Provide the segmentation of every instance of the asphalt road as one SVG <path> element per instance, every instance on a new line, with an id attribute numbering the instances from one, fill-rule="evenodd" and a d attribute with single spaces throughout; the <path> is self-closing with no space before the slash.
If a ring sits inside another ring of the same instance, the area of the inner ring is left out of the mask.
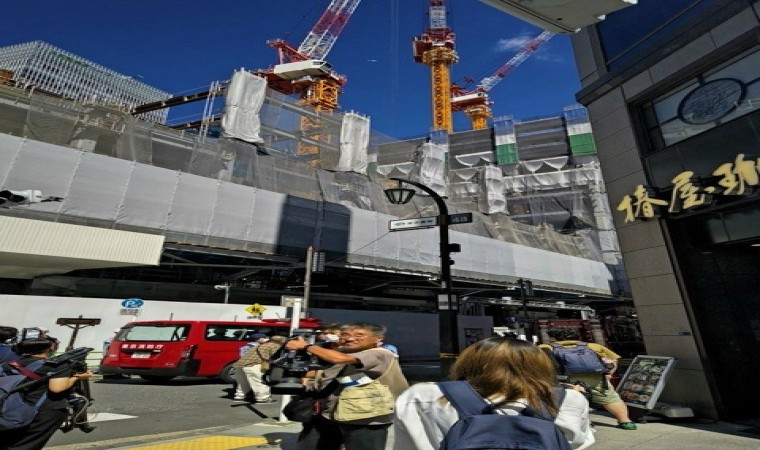
<path id="1" fill-rule="evenodd" d="M 76 446 L 79 448 L 103 449 L 141 442 L 138 438 L 175 432 L 185 432 L 216 427 L 234 427 L 254 423 L 269 417 L 279 417 L 279 403 L 257 406 L 246 403 L 234 403 L 229 396 L 229 385 L 216 380 L 201 378 L 178 379 L 162 384 L 150 383 L 134 377 L 127 380 L 99 380 L 92 383 L 91 388 L 94 401 L 89 410 L 92 424 L 96 429 L 89 434 L 76 429 L 66 433 L 58 431 L 48 443 L 50 447 L 98 442 L 103 445 Z"/>
<path id="2" fill-rule="evenodd" d="M 257 406 L 247 403 L 236 403 L 231 400 L 231 386 L 218 380 L 203 378 L 180 378 L 161 384 L 144 381 L 136 376 L 125 380 L 96 380 L 90 384 L 94 401 L 89 410 L 92 424 L 96 429 L 89 434 L 76 429 L 66 433 L 58 431 L 49 442 L 47 448 L 62 447 L 59 449 L 105 449 L 156 441 L 158 435 L 180 437 L 202 429 L 215 428 L 221 429 L 253 424 L 265 419 L 279 417 L 280 403 Z M 436 363 L 402 363 L 402 367 L 410 382 L 435 379 L 439 370 Z"/>

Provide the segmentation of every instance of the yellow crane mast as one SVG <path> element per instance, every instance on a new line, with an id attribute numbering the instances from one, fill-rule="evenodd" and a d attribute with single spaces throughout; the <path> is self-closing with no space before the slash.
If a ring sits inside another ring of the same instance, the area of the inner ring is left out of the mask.
<path id="1" fill-rule="evenodd" d="M 445 130 L 449 133 L 453 132 L 453 125 L 451 101 L 451 91 L 450 66 L 458 62 L 458 55 L 455 49 L 455 35 L 447 25 L 446 14 L 446 8 L 443 0 L 430 0 L 429 9 L 429 28 L 420 36 L 414 38 L 413 45 L 414 61 L 430 66 L 431 70 L 433 130 Z"/>

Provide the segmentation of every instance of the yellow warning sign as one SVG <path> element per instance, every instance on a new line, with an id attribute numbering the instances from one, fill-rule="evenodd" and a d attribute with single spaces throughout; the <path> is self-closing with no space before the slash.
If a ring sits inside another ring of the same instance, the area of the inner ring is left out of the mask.
<path id="1" fill-rule="evenodd" d="M 253 316 L 260 316 L 266 309 L 265 307 L 257 303 L 254 304 L 249 306 L 244 310 Z"/>

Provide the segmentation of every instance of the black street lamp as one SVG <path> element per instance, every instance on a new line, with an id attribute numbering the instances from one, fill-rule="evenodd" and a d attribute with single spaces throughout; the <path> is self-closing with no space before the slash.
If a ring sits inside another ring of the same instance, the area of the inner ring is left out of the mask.
<path id="1" fill-rule="evenodd" d="M 433 190 L 422 184 L 405 179 L 397 178 L 389 178 L 398 182 L 398 187 L 386 189 L 385 194 L 389 201 L 394 204 L 407 204 L 416 193 L 413 189 L 403 188 L 401 183 L 406 183 L 414 186 L 429 194 L 436 204 L 439 212 L 438 220 L 441 267 L 441 287 L 442 293 L 438 299 L 440 353 L 440 368 L 442 377 L 448 376 L 449 370 L 458 356 L 459 350 L 459 342 L 457 312 L 458 305 L 452 289 L 451 266 L 453 262 L 450 258 L 450 253 L 458 250 L 459 244 L 449 244 L 449 217 L 447 205 L 442 197 Z"/>

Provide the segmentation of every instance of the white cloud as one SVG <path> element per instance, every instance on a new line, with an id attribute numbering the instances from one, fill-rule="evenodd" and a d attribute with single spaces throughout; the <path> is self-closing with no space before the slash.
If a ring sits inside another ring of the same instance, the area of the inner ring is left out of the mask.
<path id="1" fill-rule="evenodd" d="M 510 51 L 514 51 L 518 50 L 534 37 L 526 33 L 514 37 L 501 39 L 497 41 L 496 50 L 500 52 Z"/>
<path id="2" fill-rule="evenodd" d="M 496 52 L 512 53 L 516 53 L 527 43 L 536 37 L 536 35 L 525 32 L 510 38 L 504 38 L 497 41 L 496 46 Z M 541 61 L 557 63 L 565 61 L 561 55 L 552 54 L 543 48 L 539 48 L 535 54 L 530 57 Z"/>

